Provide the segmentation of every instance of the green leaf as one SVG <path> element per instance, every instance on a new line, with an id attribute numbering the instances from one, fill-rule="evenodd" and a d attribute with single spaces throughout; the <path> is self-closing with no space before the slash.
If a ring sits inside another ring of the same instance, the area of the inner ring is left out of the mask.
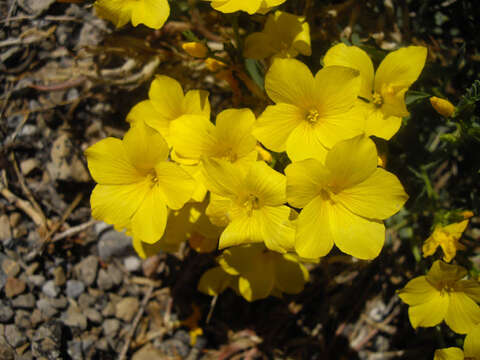
<path id="1" fill-rule="evenodd" d="M 253 80 L 259 87 L 260 89 L 264 90 L 264 78 L 262 75 L 260 66 L 257 60 L 251 59 L 246 59 L 245 62 L 245 66 L 248 73 Z"/>
<path id="2" fill-rule="evenodd" d="M 408 91 L 406 97 L 406 104 L 409 105 L 410 105 L 418 101 L 431 97 L 431 95 L 427 93 L 418 91 Z"/>

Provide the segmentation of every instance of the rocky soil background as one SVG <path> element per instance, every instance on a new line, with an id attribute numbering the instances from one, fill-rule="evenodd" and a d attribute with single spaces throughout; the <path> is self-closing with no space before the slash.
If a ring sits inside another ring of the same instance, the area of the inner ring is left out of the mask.
<path id="1" fill-rule="evenodd" d="M 185 247 L 176 254 L 161 254 L 143 261 L 133 251 L 129 237 L 90 217 L 89 194 L 94 185 L 89 175 L 83 153 L 88 146 L 107 136 L 121 137 L 127 126 L 123 119 L 132 105 L 146 97 L 149 83 L 155 73 L 163 73 L 175 77 L 190 88 L 203 88 L 210 91 L 213 110 L 231 101 L 224 84 L 218 84 L 202 66 L 178 51 L 182 31 L 193 28 L 214 42 L 219 40 L 212 32 L 214 24 L 172 22 L 160 31 L 152 33 L 141 27 L 113 33 L 113 27 L 94 15 L 92 7 L 81 1 L 29 0 L 0 1 L 0 127 L 2 142 L 0 157 L 0 359 L 233 359 L 357 359 L 422 358 L 435 347 L 429 331 L 419 330 L 415 335 L 407 320 L 406 309 L 394 294 L 412 275 L 403 249 L 410 234 L 388 230 L 389 246 L 380 258 L 370 263 L 358 262 L 338 254 L 321 263 L 311 274 L 311 281 L 301 294 L 280 299 L 271 298 L 250 304 L 228 292 L 213 300 L 195 290 L 200 274 L 213 263 L 213 255 L 199 255 Z"/>

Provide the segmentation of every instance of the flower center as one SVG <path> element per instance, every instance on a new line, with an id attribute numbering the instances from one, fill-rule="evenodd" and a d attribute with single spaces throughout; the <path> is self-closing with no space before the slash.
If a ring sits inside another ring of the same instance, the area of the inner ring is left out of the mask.
<path id="1" fill-rule="evenodd" d="M 319 121 L 320 117 L 320 113 L 315 109 L 310 109 L 306 115 L 306 119 L 311 125 L 315 124 Z"/>
<path id="2" fill-rule="evenodd" d="M 455 289 L 452 283 L 446 281 L 441 284 L 441 288 L 440 292 L 441 296 L 449 295 L 451 292 L 455 292 Z"/>
<path id="3" fill-rule="evenodd" d="M 373 101 L 372 101 L 374 105 L 378 108 L 382 106 L 383 104 L 383 98 L 379 93 L 375 92 L 373 95 Z"/>
<path id="4" fill-rule="evenodd" d="M 158 178 L 155 172 L 156 171 L 153 171 L 147 175 L 147 177 L 150 183 L 150 188 L 152 188 L 157 185 L 158 185 Z"/>
<path id="5" fill-rule="evenodd" d="M 249 194 L 243 204 L 243 205 L 246 209 L 247 213 L 249 216 L 252 214 L 253 210 L 258 210 L 260 207 L 260 202 L 259 198 L 255 195 L 251 194 Z"/>

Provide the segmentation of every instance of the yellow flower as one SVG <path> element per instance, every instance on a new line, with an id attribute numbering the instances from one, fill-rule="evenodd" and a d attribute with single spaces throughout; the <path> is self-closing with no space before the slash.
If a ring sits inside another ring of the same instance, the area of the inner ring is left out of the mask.
<path id="1" fill-rule="evenodd" d="M 369 102 L 358 101 L 358 105 L 365 113 L 366 119 L 365 132 L 368 136 L 374 135 L 388 140 L 397 132 L 401 124 L 401 117 L 409 115 L 404 98 L 405 94 L 408 89 L 419 76 L 424 66 L 427 55 L 427 48 L 419 46 L 409 46 L 392 52 L 385 57 L 379 66 L 375 75 L 372 62 L 366 52 L 355 46 L 347 46 L 342 43 L 330 48 L 324 58 L 324 66 L 345 66 L 359 70 L 362 84 L 358 95 Z"/>
<path id="2" fill-rule="evenodd" d="M 385 237 L 385 228 L 382 221 L 396 213 L 403 205 L 408 198 L 396 176 L 377 166 L 377 154 L 374 141 L 362 136 L 340 142 L 329 151 L 324 164 L 315 159 L 309 159 L 289 164 L 285 170 L 287 178 L 287 199 L 292 206 L 303 209 L 298 217 L 295 244 L 295 249 L 300 256 L 306 258 L 316 258 L 326 255 L 335 244 L 341 251 L 361 259 L 372 259 L 377 257 L 383 246 Z"/>
<path id="3" fill-rule="evenodd" d="M 122 26 L 131 21 L 133 25 L 144 24 L 148 27 L 155 29 L 160 29 L 168 18 L 170 12 L 170 8 L 167 0 L 97 0 L 94 5 L 98 16 L 106 19 L 114 23 L 117 28 Z"/>
<path id="4" fill-rule="evenodd" d="M 170 77 L 162 75 L 157 75 L 150 86 L 149 93 L 149 100 L 142 101 L 133 107 L 127 116 L 127 121 L 132 124 L 137 122 L 142 121 L 159 132 L 170 146 L 169 135 L 170 125 L 173 121 L 184 115 L 197 115 L 210 116 L 210 105 L 208 99 L 208 92 L 203 90 L 191 90 L 184 94 L 181 85 L 174 79 Z"/>
<path id="5" fill-rule="evenodd" d="M 213 224 L 220 226 L 227 226 L 220 236 L 219 245 L 220 249 L 227 247 L 249 243 L 262 242 L 271 250 L 283 252 L 293 247 L 294 230 L 289 220 L 290 208 L 285 205 L 285 193 L 286 181 L 285 176 L 277 172 L 261 161 L 251 163 L 249 167 L 236 166 L 224 160 L 217 160 L 211 159 L 204 162 L 205 176 L 207 187 L 211 192 L 210 202 L 206 212 Z"/>
<path id="6" fill-rule="evenodd" d="M 311 54 L 309 24 L 305 21 L 305 17 L 296 16 L 285 12 L 278 11 L 268 16 L 264 29 L 260 32 L 256 32 L 251 34 L 246 38 L 244 48 L 244 57 L 258 60 L 267 58 L 271 56 L 286 57 L 295 57 L 299 54 L 310 56 Z"/>
<path id="7" fill-rule="evenodd" d="M 459 240 L 468 224 L 468 219 L 460 222 L 451 224 L 447 226 L 443 226 L 437 225 L 429 238 L 424 243 L 422 248 L 424 258 L 433 255 L 439 246 L 442 248 L 444 254 L 443 261 L 450 262 L 455 256 L 457 250 L 465 250 L 465 246 L 459 242 Z"/>
<path id="8" fill-rule="evenodd" d="M 255 244 L 227 249 L 216 259 L 221 266 L 208 270 L 202 277 L 198 285 L 199 290 L 212 296 L 217 295 L 230 286 L 248 301 L 253 301 L 264 298 L 270 295 L 286 293 L 291 294 L 296 294 L 302 291 L 309 278 L 308 272 L 304 266 L 298 262 L 298 258 L 289 254 L 281 254 L 267 250 L 263 244 Z"/>
<path id="9" fill-rule="evenodd" d="M 401 299 L 410 306 L 408 311 L 410 322 L 414 328 L 435 326 L 445 320 L 446 324 L 456 333 L 463 334 L 470 332 L 476 324 L 480 323 L 480 307 L 476 302 L 480 302 L 480 284 L 474 280 L 462 280 L 467 274 L 466 269 L 460 266 L 447 264 L 437 259 L 432 266 L 426 276 L 421 276 L 410 280 L 404 288 L 400 290 L 398 294 Z"/>
<path id="10" fill-rule="evenodd" d="M 459 348 L 453 347 L 441 349 L 435 351 L 434 360 L 472 360 L 480 360 L 480 324 L 478 324 L 469 332 L 465 338 L 463 351 Z"/>
<path id="11" fill-rule="evenodd" d="M 268 95 L 277 105 L 268 106 L 259 118 L 253 132 L 259 141 L 269 149 L 278 152 L 287 151 L 288 156 L 295 161 L 313 157 L 323 160 L 328 150 L 339 141 L 360 134 L 364 125 L 351 111 L 357 97 L 360 84 L 360 79 L 356 70 L 338 66 L 321 69 L 314 77 L 306 65 L 294 59 L 277 59 L 273 63 L 266 76 L 265 87 Z"/>
<path id="12" fill-rule="evenodd" d="M 205 65 L 209 71 L 215 72 L 227 66 L 225 63 L 213 58 L 207 58 L 205 61 Z"/>
<path id="13" fill-rule="evenodd" d="M 430 102 L 432 106 L 436 111 L 436 112 L 445 117 L 449 117 L 453 115 L 455 111 L 455 107 L 450 101 L 433 96 L 434 97 L 430 97 Z"/>
<path id="14" fill-rule="evenodd" d="M 206 46 L 203 43 L 199 42 L 187 42 L 182 44 L 182 49 L 190 55 L 197 58 L 202 58 L 206 57 L 208 50 Z"/>
<path id="15" fill-rule="evenodd" d="M 280 5 L 287 0 L 205 0 L 211 2 L 211 6 L 215 9 L 221 12 L 226 13 L 232 13 L 238 11 L 244 11 L 251 14 L 258 12 L 263 14 L 269 11 L 271 8 Z"/>
<path id="16" fill-rule="evenodd" d="M 90 147 L 85 151 L 90 172 L 94 180 L 98 183 L 91 194 L 92 217 L 114 225 L 117 230 L 130 229 L 133 237 L 149 244 L 155 243 L 163 236 L 167 219 L 167 205 L 170 209 L 179 210 L 189 200 L 193 191 L 195 184 L 191 176 L 174 163 L 168 161 L 169 149 L 162 136 L 141 122 L 139 122 L 130 128 L 122 140 L 110 137 L 102 140 Z"/>

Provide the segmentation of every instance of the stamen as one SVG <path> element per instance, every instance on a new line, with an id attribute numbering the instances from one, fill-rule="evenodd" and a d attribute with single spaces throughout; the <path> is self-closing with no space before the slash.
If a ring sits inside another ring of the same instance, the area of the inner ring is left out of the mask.
<path id="1" fill-rule="evenodd" d="M 319 121 L 320 117 L 318 110 L 314 109 L 310 109 L 312 110 L 309 110 L 306 116 L 306 120 L 311 124 L 315 124 Z"/>

